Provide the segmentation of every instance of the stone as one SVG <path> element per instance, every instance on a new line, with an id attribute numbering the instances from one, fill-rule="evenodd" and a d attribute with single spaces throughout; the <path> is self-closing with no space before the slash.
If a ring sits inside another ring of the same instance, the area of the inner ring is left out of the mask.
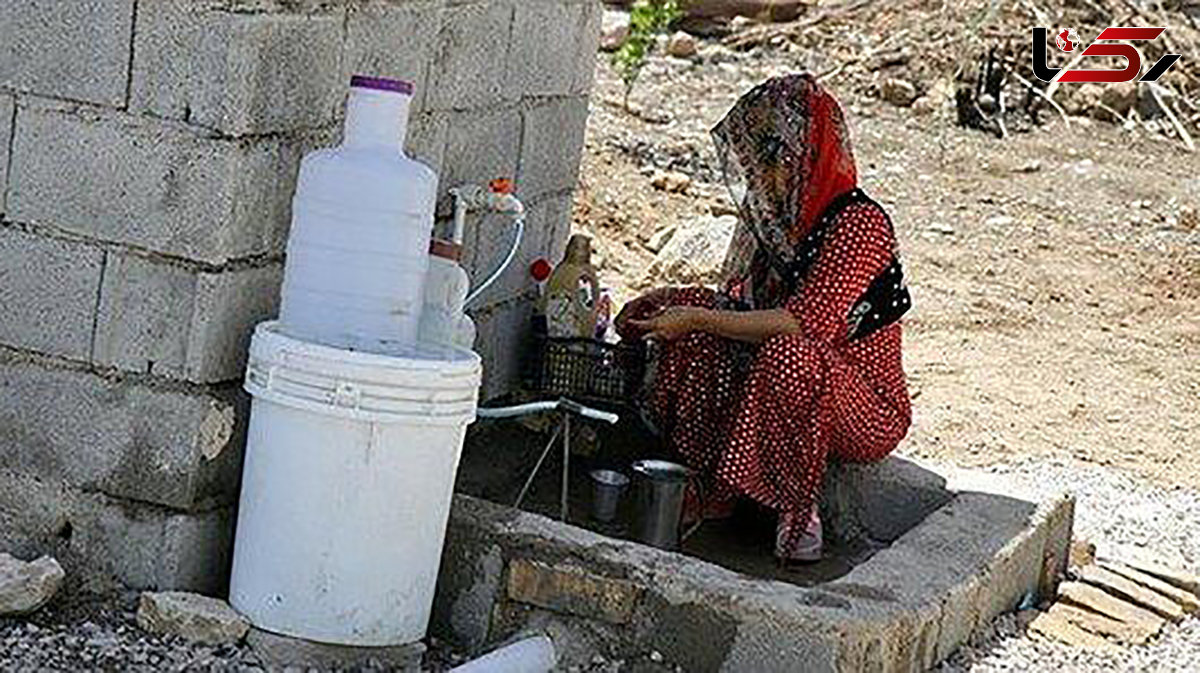
<path id="1" fill-rule="evenodd" d="M 21 561 L 7 554 L 0 553 L 0 617 L 29 614 L 38 610 L 52 599 L 62 584 L 65 574 L 58 562 L 53 558 L 45 556 L 30 562 Z"/>
<path id="2" fill-rule="evenodd" d="M 178 636 L 190 641 L 211 644 L 236 644 L 245 636 L 250 627 L 249 622 L 239 614 L 225 601 L 194 593 L 171 591 L 158 593 L 146 592 L 141 595 L 137 615 L 138 626 L 149 632 L 171 636 Z"/>
<path id="3" fill-rule="evenodd" d="M 628 624 L 643 589 L 635 584 L 590 573 L 580 568 L 565 566 L 553 566 L 527 559 L 516 559 L 510 562 L 508 572 L 507 595 L 512 600 L 556 611 L 604 621 L 613 624 Z"/>
<path id="4" fill-rule="evenodd" d="M 723 216 L 718 218 L 705 217 L 679 224 L 676 232 L 657 254 L 642 278 L 642 284 L 685 283 L 699 283 L 714 282 L 719 274 L 738 220 L 735 216 Z"/>
<path id="5" fill-rule="evenodd" d="M 1074 568 L 1078 568 L 1089 565 L 1095 562 L 1096 558 L 1096 546 L 1089 541 L 1077 538 L 1072 540 L 1070 544 L 1068 566 Z"/>
<path id="6" fill-rule="evenodd" d="M 586 98 L 560 98 L 530 107 L 522 112 L 522 142 L 517 179 L 519 194 L 525 199 L 532 199 L 545 194 L 569 191 L 577 187 L 579 172 L 579 157 L 583 149 L 588 115 L 588 103 Z"/>
<path id="7" fill-rule="evenodd" d="M 1200 575 L 1184 570 L 1171 567 L 1146 559 L 1133 557 L 1120 559 L 1120 561 L 1131 568 L 1158 578 L 1172 585 L 1200 596 Z M 1102 556 L 1100 560 L 1114 560 L 1107 559 Z"/>
<path id="8" fill-rule="evenodd" d="M 1065 582 L 1059 586 L 1059 597 L 1077 606 L 1094 611 L 1120 621 L 1147 629 L 1156 634 L 1167 621 L 1150 611 L 1117 598 L 1094 586 L 1080 582 Z"/>
<path id="9" fill-rule="evenodd" d="M 346 79 L 341 63 L 343 16 L 335 15 L 215 11 L 193 3 L 166 0 L 138 5 L 130 104 L 131 111 L 162 118 L 179 120 L 232 136 L 267 133 L 332 124 L 343 99 Z"/>
<path id="10" fill-rule="evenodd" d="M 1102 562 L 1101 567 L 1124 577 L 1167 597 L 1180 605 L 1185 612 L 1190 614 L 1200 610 L 1200 597 L 1193 593 L 1180 588 L 1158 578 L 1123 564 Z"/>
<path id="11" fill-rule="evenodd" d="M 1117 648 L 1102 637 L 1089 632 L 1081 628 L 1059 613 L 1046 612 L 1041 614 L 1031 622 L 1029 629 L 1050 639 L 1059 641 L 1073 646 L 1091 649 L 1116 652 Z"/>
<path id="12" fill-rule="evenodd" d="M 667 44 L 667 53 L 674 58 L 688 59 L 698 55 L 698 47 L 696 38 L 686 32 L 676 31 L 670 38 Z"/>
<path id="13" fill-rule="evenodd" d="M 627 15 L 623 15 L 623 20 L 614 22 L 604 27 L 600 40 L 600 50 L 607 52 L 613 52 L 619 49 L 629 35 L 630 27 Z"/>
<path id="14" fill-rule="evenodd" d="M 247 141 L 220 140 L 179 126 L 98 112 L 76 113 L 59 105 L 27 105 L 18 110 L 9 184 L 8 217 L 23 223 L 48 223 L 74 234 L 216 265 L 242 257 L 281 252 L 290 218 L 290 205 L 299 159 L 311 139 L 270 137 Z"/>
<path id="15" fill-rule="evenodd" d="M 404 645 L 387 647 L 358 647 L 321 643 L 275 634 L 252 627 L 247 634 L 246 641 L 257 656 L 269 665 L 271 670 L 342 670 L 383 669 L 400 673 L 418 673 L 421 669 L 421 661 L 426 649 L 424 644 L 418 642 Z"/>
<path id="16" fill-rule="evenodd" d="M 1090 565 L 1078 569 L 1077 573 L 1080 580 L 1104 590 L 1129 602 L 1151 611 L 1174 622 L 1182 620 L 1185 614 L 1180 604 L 1163 595 L 1098 565 Z"/>
<path id="17" fill-rule="evenodd" d="M 919 97 L 913 101 L 911 106 L 914 112 L 924 115 L 932 114 L 938 110 L 939 106 L 932 97 L 926 95 Z"/>
<path id="18" fill-rule="evenodd" d="M 1122 116 L 1126 116 L 1137 103 L 1139 86 L 1136 82 L 1118 82 L 1105 85 L 1100 96 L 1100 103 Z"/>
<path id="19" fill-rule="evenodd" d="M 120 108 L 125 104 L 134 18 L 135 0 L 80 0 L 68 3 L 9 0 L 0 5 L 0 86 L 44 95 Z"/>
<path id="20" fill-rule="evenodd" d="M 84 362 L 89 361 L 97 296 L 106 254 L 99 248 L 79 243 L 47 238 L 8 227 L 0 229 L 0 317 L 0 344 Z"/>
<path id="21" fill-rule="evenodd" d="M 657 189 L 673 193 L 685 193 L 691 185 L 691 178 L 686 174 L 675 171 L 670 171 L 656 170 L 651 177 L 651 185 Z"/>
<path id="22" fill-rule="evenodd" d="M 7 177 L 11 142 L 11 132 L 15 114 L 15 98 L 11 95 L 0 93 L 0 217 L 6 212 Z"/>
<path id="23" fill-rule="evenodd" d="M 427 109 L 442 110 L 473 110 L 494 109 L 498 105 L 516 103 L 522 92 L 512 84 L 511 50 L 509 40 L 497 39 L 497 35 L 511 35 L 514 11 L 513 6 L 504 2 L 485 2 L 462 5 L 449 5 L 445 11 L 429 72 L 430 78 L 425 104 Z M 522 39 L 538 39 L 538 36 L 526 36 Z"/>
<path id="24" fill-rule="evenodd" d="M 241 456 L 241 434 L 236 431 L 245 413 L 229 414 L 230 408 L 241 404 L 236 384 L 221 390 L 185 392 L 176 387 L 150 384 L 126 377 L 103 377 L 83 370 L 65 369 L 35 357 L 0 352 L 0 417 L 8 434 L 21 440 L 0 443 L 0 463 L 9 469 L 117 496 L 186 510 L 235 499 Z M 216 433 L 214 423 L 224 431 Z"/>
<path id="25" fill-rule="evenodd" d="M 655 232 L 646 242 L 645 247 L 652 252 L 658 253 L 670 240 L 678 228 L 674 225 L 670 225 Z"/>
<path id="26" fill-rule="evenodd" d="M 917 91 L 915 86 L 906 80 L 895 78 L 890 78 L 885 80 L 880 87 L 881 98 L 894 105 L 904 107 L 911 105 L 917 96 Z"/>
<path id="27" fill-rule="evenodd" d="M 514 64 L 521 64 L 513 72 L 514 84 L 525 96 L 588 96 L 592 87 L 595 58 L 601 29 L 602 9 L 596 2 L 561 2 L 516 2 L 512 35 L 512 58 Z"/>
<path id="28" fill-rule="evenodd" d="M 1054 616 L 1060 616 L 1076 626 L 1096 635 L 1112 638 L 1122 643 L 1133 645 L 1145 644 L 1154 635 L 1151 630 L 1114 619 L 1098 613 L 1083 609 L 1065 602 L 1059 602 L 1050 607 L 1046 614 Z"/>

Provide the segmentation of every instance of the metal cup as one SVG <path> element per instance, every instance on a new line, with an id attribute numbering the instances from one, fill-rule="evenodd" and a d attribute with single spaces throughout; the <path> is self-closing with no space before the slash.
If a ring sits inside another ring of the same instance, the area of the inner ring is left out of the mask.
<path id="1" fill-rule="evenodd" d="M 611 470 L 595 470 L 590 473 L 593 487 L 592 516 L 595 520 L 602 522 L 610 522 L 615 518 L 617 509 L 622 495 L 630 480 L 624 474 Z"/>
<path id="2" fill-rule="evenodd" d="M 680 543 L 679 529 L 685 490 L 692 472 L 682 465 L 663 460 L 642 460 L 633 463 L 637 497 L 637 513 L 635 525 L 635 537 L 642 543 L 669 550 L 678 550 Z"/>

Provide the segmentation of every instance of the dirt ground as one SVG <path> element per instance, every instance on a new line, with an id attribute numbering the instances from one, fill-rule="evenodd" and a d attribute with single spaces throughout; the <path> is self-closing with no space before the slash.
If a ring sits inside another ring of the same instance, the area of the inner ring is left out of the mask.
<path id="1" fill-rule="evenodd" d="M 1003 139 L 955 126 L 952 108 L 924 114 L 880 101 L 867 81 L 835 75 L 826 80 L 848 111 L 863 188 L 888 208 L 894 219 L 916 308 L 905 319 L 905 364 L 914 401 L 914 424 L 900 452 L 975 467 L 1049 456 L 1124 469 L 1164 486 L 1200 487 L 1200 296 L 1200 156 L 1183 152 L 1176 141 L 1093 119 L 1044 117 L 1045 125 Z M 600 53 L 575 220 L 576 231 L 592 234 L 603 281 L 624 301 L 648 284 L 643 275 L 654 256 L 645 243 L 656 230 L 729 208 L 706 133 L 741 93 L 768 76 L 798 70 L 825 71 L 828 59 L 791 43 L 735 53 L 707 39 L 693 60 L 655 56 L 631 95 L 633 115 L 621 106 L 622 85 L 605 55 Z M 655 169 L 679 170 L 692 178 L 685 193 L 669 193 L 650 185 Z"/>

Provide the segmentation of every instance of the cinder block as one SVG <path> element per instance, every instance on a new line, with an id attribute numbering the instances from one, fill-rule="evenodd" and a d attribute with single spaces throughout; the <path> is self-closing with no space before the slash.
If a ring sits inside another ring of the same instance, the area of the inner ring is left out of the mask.
<path id="1" fill-rule="evenodd" d="M 87 372 L 57 368 L 44 361 L 4 353 L 0 359 L 0 427 L 11 441 L 0 442 L 0 463 L 14 472 L 67 482 L 77 488 L 188 510 L 234 500 L 242 439 L 238 428 L 243 419 L 240 396 L 233 386 L 207 393 L 185 392 L 172 387 L 157 388 L 119 377 L 105 378 Z"/>
<path id="2" fill-rule="evenodd" d="M 227 583 L 234 519 L 230 507 L 198 513 L 184 513 L 143 503 L 110 498 L 98 493 L 85 493 L 62 482 L 2 470 L 0 478 L 0 546 L 24 558 L 50 553 L 63 563 L 72 586 L 101 591 L 116 588 L 186 590 L 220 596 Z"/>
<path id="3" fill-rule="evenodd" d="M 6 212 L 7 174 L 12 139 L 11 134 L 15 112 L 15 100 L 13 96 L 0 93 L 0 217 Z"/>
<path id="4" fill-rule="evenodd" d="M 449 188 L 464 184 L 486 185 L 489 180 L 501 177 L 516 177 L 519 157 L 521 122 L 520 112 L 513 108 L 493 111 L 464 112 L 447 115 L 446 144 L 440 178 L 438 212 L 439 216 L 450 216 L 452 209 L 452 202 L 447 193 Z M 489 218 L 481 223 L 481 217 L 469 217 L 464 241 L 469 247 L 473 245 L 475 228 L 496 223 Z"/>
<path id="5" fill-rule="evenodd" d="M 482 403 L 510 393 L 519 388 L 521 360 L 527 352 L 532 306 L 532 298 L 524 298 L 497 305 L 487 306 L 469 312 L 477 325 L 477 337 L 475 348 L 482 358 L 484 375 L 480 394 Z"/>
<path id="6" fill-rule="evenodd" d="M 282 265 L 210 273 L 126 254 L 111 254 L 105 272 L 93 350 L 94 363 L 126 370 L 202 383 L 211 383 L 241 379 L 250 335 L 255 324 L 276 314 Z"/>
<path id="7" fill-rule="evenodd" d="M 602 8 L 599 2 L 586 1 L 580 2 L 530 0 L 517 4 L 512 35 L 513 64 L 515 84 L 525 95 L 540 96 L 588 95 L 591 87 L 600 31 Z"/>
<path id="8" fill-rule="evenodd" d="M 199 279 L 188 347 L 184 376 L 191 381 L 208 382 L 240 379 L 244 371 L 250 338 L 256 324 L 277 315 L 280 289 L 283 273 L 282 264 L 274 264 L 269 266 L 221 273 L 201 273 Z"/>
<path id="9" fill-rule="evenodd" d="M 426 105 L 429 109 L 448 110 L 478 109 L 518 101 L 521 96 L 520 90 L 512 84 L 510 51 L 515 3 L 508 0 L 491 0 L 483 2 L 448 7 L 443 14 L 438 40 L 430 70 L 429 90 Z"/>
<path id="10" fill-rule="evenodd" d="M 556 265 L 560 260 L 565 240 L 569 233 L 572 202 L 572 197 L 567 194 L 539 199 L 527 204 L 525 232 L 516 256 L 511 264 L 496 281 L 477 301 L 480 306 L 506 301 L 531 291 L 534 285 L 529 273 L 530 264 L 541 256 Z M 490 218 L 479 230 L 475 245 L 475 268 L 472 277 L 480 282 L 497 267 L 510 249 L 515 231 L 510 221 L 500 217 Z"/>
<path id="11" fill-rule="evenodd" d="M 312 138 L 275 137 L 239 142 L 208 137 L 178 125 L 117 115 L 87 115 L 50 105 L 26 105 L 18 109 L 9 187 L 8 214 L 15 221 L 44 224 L 105 241 L 124 243 L 161 253 L 217 264 L 235 258 L 281 251 L 290 217 L 290 204 L 299 160 Z"/>
<path id="12" fill-rule="evenodd" d="M 580 159 L 583 147 L 589 110 L 587 98 L 572 98 L 547 101 L 523 111 L 523 140 L 518 178 L 522 193 L 531 196 L 574 189 L 578 181 Z"/>
<path id="13" fill-rule="evenodd" d="M 135 0 L 73 0 L 69 2 L 47 2 L 43 0 L 6 0 L 0 4 L 0 86 L 29 91 L 45 95 L 117 107 L 125 105 Z"/>
<path id="14" fill-rule="evenodd" d="M 348 11 L 344 60 L 350 74 L 356 73 L 411 81 L 415 87 L 413 111 L 424 110 L 428 87 L 429 68 L 438 44 L 438 35 L 442 22 L 445 4 L 444 0 L 397 2 L 393 0 L 367 0 L 362 4 L 349 6 Z"/>
<path id="15" fill-rule="evenodd" d="M 449 122 L 448 115 L 444 113 L 426 112 L 410 116 L 406 152 L 409 156 L 425 163 L 437 173 L 443 168 Z"/>
<path id="16" fill-rule="evenodd" d="M 157 263 L 134 255 L 111 253 L 108 258 L 101 290 L 92 357 L 95 363 L 130 371 L 163 376 L 178 376 L 182 371 L 187 352 L 189 329 L 194 311 L 196 288 L 196 273 L 180 266 Z"/>
<path id="17" fill-rule="evenodd" d="M 7 227 L 0 229 L 0 343 L 24 349 L 85 361 L 89 358 L 90 342 L 104 257 L 100 249 L 81 244 L 49 239 Z"/>
<path id="18" fill-rule="evenodd" d="M 139 5 L 130 106 L 131 110 L 202 126 L 229 135 L 275 132 L 331 124 L 342 102 L 345 85 L 341 60 L 343 15 L 322 15 L 217 11 L 189 2 L 162 0 Z"/>

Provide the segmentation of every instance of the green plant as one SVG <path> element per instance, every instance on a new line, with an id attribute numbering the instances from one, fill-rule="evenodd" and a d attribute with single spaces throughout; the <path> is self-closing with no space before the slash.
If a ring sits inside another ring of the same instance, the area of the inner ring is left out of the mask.
<path id="1" fill-rule="evenodd" d="M 682 15 L 680 0 L 637 0 L 631 8 L 629 33 L 612 58 L 612 63 L 620 75 L 625 85 L 624 105 L 628 110 L 628 99 L 658 35 L 666 32 L 671 24 Z"/>

